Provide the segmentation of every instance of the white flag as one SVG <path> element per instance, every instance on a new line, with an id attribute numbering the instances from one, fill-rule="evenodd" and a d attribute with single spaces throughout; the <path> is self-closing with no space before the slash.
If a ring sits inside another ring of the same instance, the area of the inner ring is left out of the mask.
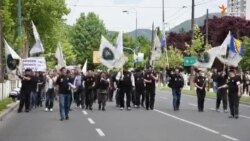
<path id="1" fill-rule="evenodd" d="M 227 53 L 227 49 L 230 44 L 231 37 L 231 33 L 229 30 L 229 32 L 225 39 L 221 45 L 220 49 L 221 48 L 220 54 L 222 55 L 226 55 Z"/>
<path id="2" fill-rule="evenodd" d="M 63 55 L 61 44 L 58 42 L 56 51 L 55 56 L 56 60 L 57 58 L 57 64 L 58 62 L 57 67 L 59 67 L 57 68 L 66 67 L 66 62 Z"/>
<path id="3" fill-rule="evenodd" d="M 114 66 L 116 68 L 122 68 L 124 65 L 126 61 L 125 62 L 125 58 L 123 50 L 123 33 L 121 32 L 119 32 L 115 46 L 116 48 L 116 54 L 117 52 L 116 58 L 116 62 Z"/>
<path id="4" fill-rule="evenodd" d="M 19 68 L 17 69 L 21 70 L 21 58 L 10 46 L 7 42 L 8 41 L 4 40 L 5 51 L 6 63 L 6 67 L 9 80 L 10 79 L 15 79 L 16 69 Z"/>
<path id="5" fill-rule="evenodd" d="M 36 54 L 44 53 L 44 50 L 43 45 L 40 38 L 39 34 L 36 27 L 33 22 L 32 20 L 32 27 L 35 40 L 35 44 L 33 46 L 30 51 L 30 55 L 33 56 Z"/>
<path id="6" fill-rule="evenodd" d="M 100 54 L 99 53 L 100 57 L 100 62 L 105 66 L 110 69 L 113 69 L 114 68 L 116 64 L 116 60 L 117 56 L 115 55 L 117 55 L 115 47 L 113 47 L 113 46 L 106 38 L 102 36 L 101 38 L 101 42 L 99 50 Z"/>
<path id="7" fill-rule="evenodd" d="M 162 52 L 161 49 L 161 42 L 158 36 L 157 37 L 157 33 L 155 33 L 154 38 L 154 45 L 151 51 L 151 55 L 150 64 L 152 64 L 152 62 L 158 59 L 159 58 L 160 58 Z"/>
<path id="8" fill-rule="evenodd" d="M 84 65 L 82 69 L 83 74 L 86 75 L 87 73 L 87 66 L 88 60 L 86 60 Z"/>
<path id="9" fill-rule="evenodd" d="M 215 47 L 214 47 L 210 49 L 209 49 L 206 51 L 209 57 L 209 58 L 208 62 L 201 62 L 197 61 L 194 65 L 195 67 L 200 68 L 212 68 L 212 66 L 214 62 L 216 57 L 220 57 L 221 55 L 221 47 L 219 46 Z"/>

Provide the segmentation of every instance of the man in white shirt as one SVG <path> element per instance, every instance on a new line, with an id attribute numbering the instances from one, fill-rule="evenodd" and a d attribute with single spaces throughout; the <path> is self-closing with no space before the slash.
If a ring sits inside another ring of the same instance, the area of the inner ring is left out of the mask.
<path id="1" fill-rule="evenodd" d="M 119 71 L 116 77 L 116 80 L 119 81 L 120 93 L 120 109 L 123 110 L 124 108 L 124 96 L 126 93 L 126 102 L 127 110 L 131 110 L 131 104 L 130 106 L 131 98 L 131 91 L 132 89 L 135 85 L 134 75 L 130 72 L 128 71 L 127 67 L 124 67 L 124 70 L 120 72 Z"/>
<path id="2" fill-rule="evenodd" d="M 54 84 L 55 82 L 53 78 L 54 76 L 53 72 L 49 72 L 49 74 L 46 78 L 46 87 L 47 87 L 46 91 L 47 89 L 46 94 L 46 99 L 45 108 L 46 106 L 45 111 L 48 112 L 46 111 L 51 111 L 51 112 L 53 111 L 53 107 L 54 97 L 55 96 L 54 93 Z"/>

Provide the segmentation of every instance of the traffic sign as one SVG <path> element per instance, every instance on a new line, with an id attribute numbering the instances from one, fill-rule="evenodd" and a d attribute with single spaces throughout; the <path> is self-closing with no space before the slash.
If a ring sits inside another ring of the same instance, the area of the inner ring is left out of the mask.
<path id="1" fill-rule="evenodd" d="M 191 66 L 197 62 L 197 57 L 193 56 L 191 57 L 184 57 L 184 66 Z"/>

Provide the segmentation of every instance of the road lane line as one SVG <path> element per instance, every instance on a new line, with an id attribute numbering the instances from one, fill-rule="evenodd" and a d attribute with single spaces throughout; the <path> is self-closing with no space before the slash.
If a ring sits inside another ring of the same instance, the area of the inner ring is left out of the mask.
<path id="1" fill-rule="evenodd" d="M 83 111 L 81 112 L 85 115 L 87 115 L 89 114 L 85 111 Z"/>
<path id="2" fill-rule="evenodd" d="M 197 104 L 189 103 L 187 104 L 193 106 L 197 107 Z"/>
<path id="3" fill-rule="evenodd" d="M 99 135 L 99 136 L 104 137 L 105 135 L 101 129 L 100 128 L 96 128 L 96 130 Z"/>
<path id="4" fill-rule="evenodd" d="M 173 115 L 167 113 L 156 109 L 153 111 L 155 111 L 169 117 L 171 117 L 178 120 L 189 124 L 200 128 L 215 134 L 221 134 L 219 132 L 204 126 L 193 122 L 191 121 L 186 120 Z"/>
<path id="5" fill-rule="evenodd" d="M 231 137 L 227 135 L 221 135 L 221 136 L 234 141 L 238 141 L 238 139 Z"/>
<path id="6" fill-rule="evenodd" d="M 243 107 L 250 108 L 250 106 L 242 104 L 240 104 L 240 108 L 242 106 Z"/>
<path id="7" fill-rule="evenodd" d="M 250 117 L 242 115 L 238 115 L 241 117 L 245 118 L 250 119 Z"/>
<path id="8" fill-rule="evenodd" d="M 90 123 L 91 124 L 95 124 L 95 122 L 90 118 L 88 118 L 88 120 Z"/>

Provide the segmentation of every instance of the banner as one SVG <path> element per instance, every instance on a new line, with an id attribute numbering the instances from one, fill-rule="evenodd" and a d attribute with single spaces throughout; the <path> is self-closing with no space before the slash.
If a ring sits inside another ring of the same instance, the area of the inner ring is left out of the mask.
<path id="1" fill-rule="evenodd" d="M 22 63 L 23 67 L 23 71 L 26 69 L 32 69 L 33 71 L 37 71 L 46 72 L 47 68 L 46 65 L 46 61 L 44 57 L 29 57 L 31 58 L 24 59 L 22 60 L 23 64 Z"/>
<path id="2" fill-rule="evenodd" d="M 99 51 L 93 51 L 93 63 L 95 64 L 99 64 L 100 62 L 101 64 L 100 59 Z"/>

